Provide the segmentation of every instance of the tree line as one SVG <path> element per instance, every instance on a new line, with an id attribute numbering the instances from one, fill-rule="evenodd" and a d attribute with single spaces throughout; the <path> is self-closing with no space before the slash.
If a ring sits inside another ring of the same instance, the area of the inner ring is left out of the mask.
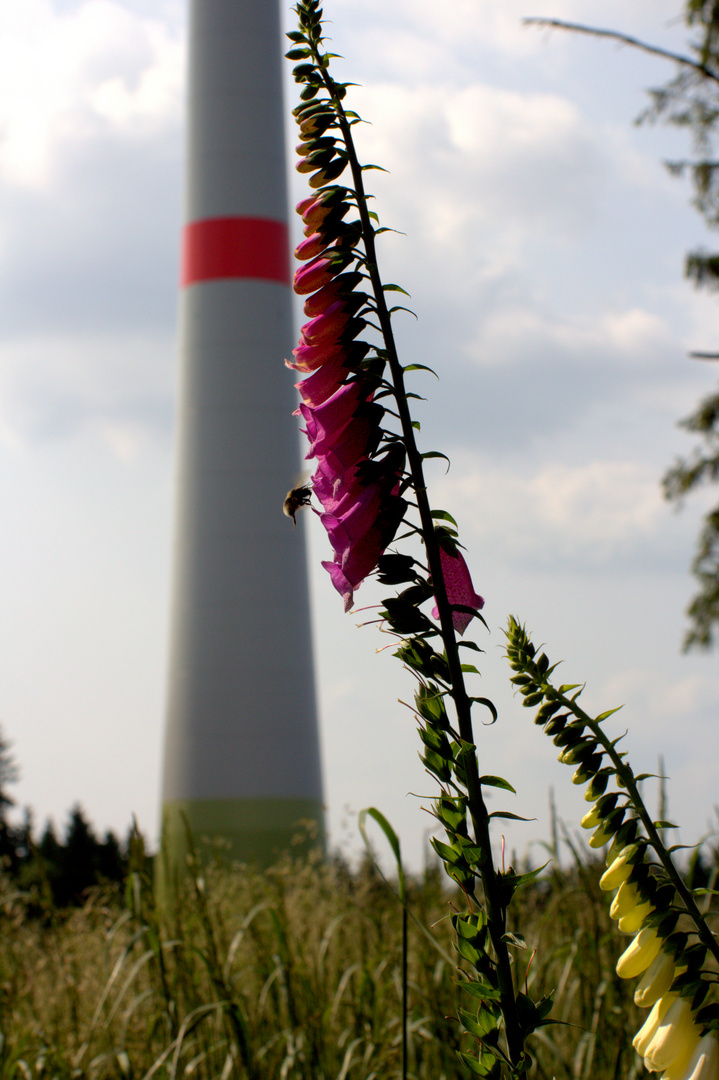
<path id="1" fill-rule="evenodd" d="M 144 867 L 149 861 L 143 838 L 134 822 L 123 842 L 110 829 L 99 839 L 80 805 L 76 804 L 71 808 L 62 836 L 58 835 L 52 822 L 48 820 L 40 836 L 36 835 L 31 811 L 26 809 L 21 824 L 14 823 L 10 817 L 16 801 L 8 794 L 8 786 L 18 781 L 19 772 L 11 752 L 10 743 L 0 729 L 0 868 L 26 897 L 28 908 L 36 913 L 82 905 L 92 887 L 102 885 L 121 887 L 131 865 Z"/>

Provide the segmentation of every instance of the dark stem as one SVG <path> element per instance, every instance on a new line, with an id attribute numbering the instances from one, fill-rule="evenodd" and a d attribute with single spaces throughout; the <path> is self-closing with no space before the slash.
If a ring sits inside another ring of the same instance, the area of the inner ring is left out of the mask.
<path id="1" fill-rule="evenodd" d="M 499 896 L 498 881 L 492 858 L 488 815 L 479 780 L 471 717 L 471 704 L 465 687 L 458 647 L 441 567 L 440 550 L 436 537 L 423 472 L 422 458 L 417 447 L 405 387 L 403 369 L 398 358 L 391 322 L 377 263 L 374 229 L 368 212 L 362 172 L 355 150 L 350 126 L 332 80 L 322 66 L 318 53 L 313 45 L 314 59 L 334 106 L 351 168 L 362 229 L 367 271 L 371 282 L 390 369 L 409 468 L 416 497 L 431 578 L 440 619 L 441 633 L 451 677 L 452 689 L 461 740 L 473 748 L 463 759 L 467 780 L 468 804 L 476 841 L 485 855 L 480 871 L 487 911 L 488 928 L 495 954 L 501 1007 L 505 1022 L 508 1055 L 513 1065 L 518 1065 L 523 1053 L 523 1041 L 518 1017 L 508 948 L 503 938 L 506 928 L 505 912 Z"/>

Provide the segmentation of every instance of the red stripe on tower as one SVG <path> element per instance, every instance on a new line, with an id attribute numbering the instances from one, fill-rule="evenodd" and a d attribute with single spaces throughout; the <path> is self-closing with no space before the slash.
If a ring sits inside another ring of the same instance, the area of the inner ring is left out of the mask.
<path id="1" fill-rule="evenodd" d="M 291 279 L 290 271 L 288 227 L 286 223 L 271 219 L 235 216 L 211 218 L 190 223 L 183 229 L 181 271 L 181 286 L 217 279 L 242 278 L 268 280 L 289 284 Z"/>

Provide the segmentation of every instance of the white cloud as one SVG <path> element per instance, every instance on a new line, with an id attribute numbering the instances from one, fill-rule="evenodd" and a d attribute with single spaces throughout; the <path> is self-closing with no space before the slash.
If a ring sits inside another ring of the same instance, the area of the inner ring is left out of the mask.
<path id="1" fill-rule="evenodd" d="M 530 357 L 534 363 L 541 357 L 572 362 L 576 366 L 613 362 L 630 369 L 656 363 L 658 357 L 679 349 L 672 328 L 662 316 L 638 307 L 621 310 L 609 310 L 598 316 L 594 313 L 576 313 L 571 317 L 554 316 L 532 304 L 530 298 L 524 298 L 524 302 L 516 305 L 508 303 L 485 314 L 474 339 L 467 347 L 467 354 L 483 365 L 491 365 L 524 362 Z"/>
<path id="2" fill-rule="evenodd" d="M 128 333 L 121 335 L 27 337 L 4 342 L 0 351 L 0 442 L 9 448 L 19 449 L 34 441 L 54 441 L 88 435 L 107 444 L 115 455 L 124 459 L 136 455 L 140 448 L 159 439 L 166 444 L 170 432 L 172 412 L 171 397 L 175 352 L 173 339 Z"/>
<path id="3" fill-rule="evenodd" d="M 64 143 L 97 138 L 105 128 L 120 127 L 134 136 L 151 134 L 158 126 L 179 118 L 184 64 L 182 44 L 166 24 L 134 14 L 115 0 L 87 0 L 69 13 L 57 14 L 48 0 L 25 0 L 0 6 L 0 174 L 6 183 L 43 188 L 50 183 L 59 149 Z"/>
<path id="4" fill-rule="evenodd" d="M 535 465 L 528 460 L 524 468 L 503 466 L 486 458 L 455 457 L 450 475 L 436 482 L 437 505 L 449 506 L 463 524 L 466 535 L 501 553 L 503 558 L 531 559 L 534 565 L 575 563 L 586 568 L 611 564 L 656 542 L 656 531 L 668 515 L 654 470 L 639 463 L 595 460 L 581 466 L 552 461 Z"/>

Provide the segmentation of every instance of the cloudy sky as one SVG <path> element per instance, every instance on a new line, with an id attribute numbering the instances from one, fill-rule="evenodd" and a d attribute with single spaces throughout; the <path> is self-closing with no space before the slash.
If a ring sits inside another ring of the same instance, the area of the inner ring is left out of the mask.
<path id="1" fill-rule="evenodd" d="M 684 135 L 667 129 L 632 125 L 651 88 L 673 75 L 668 63 L 604 42 L 522 27 L 522 16 L 547 15 L 614 27 L 676 49 L 685 42 L 678 0 L 452 0 L 326 0 L 342 76 L 359 84 L 351 103 L 370 124 L 357 131 L 361 155 L 390 171 L 370 174 L 383 222 L 399 230 L 383 241 L 384 275 L 408 288 L 419 319 L 397 323 L 403 358 L 435 367 L 442 381 L 417 375 L 423 446 L 449 453 L 453 468 L 432 474 L 434 501 L 458 517 L 477 588 L 486 598 L 482 693 L 496 698 L 501 721 L 480 732 L 482 769 L 505 775 L 519 791 L 510 808 L 537 821 L 507 831 L 517 851 L 546 836 L 549 787 L 571 828 L 581 803 L 552 747 L 508 692 L 501 629 L 510 611 L 523 619 L 573 681 L 587 681 L 586 703 L 597 711 L 625 703 L 614 727 L 625 730 L 636 769 L 650 771 L 665 756 L 671 810 L 688 842 L 704 833 L 717 800 L 717 657 L 679 655 L 685 607 L 693 591 L 687 568 L 704 499 L 678 514 L 662 501 L 659 482 L 666 467 L 693 444 L 675 425 L 716 382 L 713 367 L 686 359 L 689 349 L 717 349 L 718 301 L 695 293 L 681 276 L 685 251 L 714 242 L 689 204 L 689 187 L 668 175 L 661 162 L 688 153 Z M 17 800 L 62 827 L 69 806 L 79 800 L 96 826 L 125 832 L 133 812 L 151 837 L 157 828 L 167 636 L 176 338 L 176 288 L 182 176 L 186 3 L 167 0 L 0 0 L 0 721 L 22 768 Z M 312 523 L 314 620 L 327 800 L 333 843 L 355 849 L 357 810 L 375 804 L 395 823 L 413 865 L 420 866 L 429 819 L 420 806 L 433 787 L 420 768 L 411 714 L 398 703 L 412 688 L 373 627 L 355 628 L 318 565 L 328 548 Z M 378 593 L 367 583 L 357 601 L 371 603 Z"/>

